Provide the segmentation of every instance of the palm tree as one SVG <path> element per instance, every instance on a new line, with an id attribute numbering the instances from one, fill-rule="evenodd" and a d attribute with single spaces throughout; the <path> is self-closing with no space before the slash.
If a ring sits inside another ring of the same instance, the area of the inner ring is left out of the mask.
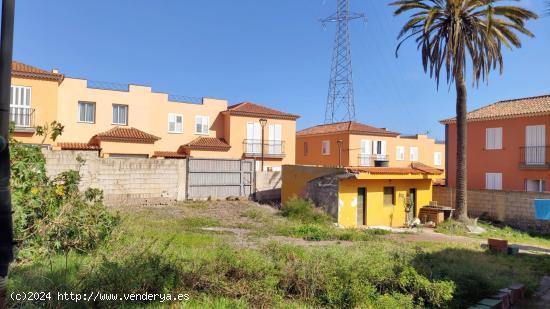
<path id="1" fill-rule="evenodd" d="M 467 106 L 466 71 L 471 68 L 472 83 L 477 86 L 480 80 L 487 81 L 489 73 L 498 68 L 501 74 L 503 69 L 502 45 L 512 49 L 522 47 L 518 36 L 519 32 L 530 37 L 535 37 L 525 26 L 525 21 L 539 17 L 533 12 L 517 6 L 499 4 L 502 0 L 401 0 L 389 4 L 397 7 L 394 16 L 410 12 L 410 18 L 403 27 L 398 37 L 399 42 L 396 52 L 396 56 L 401 45 L 409 39 L 415 39 L 418 48 L 421 52 L 424 71 L 434 78 L 439 88 L 440 74 L 444 68 L 448 85 L 454 83 L 456 88 L 457 151 L 456 196 L 454 218 L 463 222 L 467 221 L 467 188 L 466 165 L 467 129 L 466 122 Z"/>

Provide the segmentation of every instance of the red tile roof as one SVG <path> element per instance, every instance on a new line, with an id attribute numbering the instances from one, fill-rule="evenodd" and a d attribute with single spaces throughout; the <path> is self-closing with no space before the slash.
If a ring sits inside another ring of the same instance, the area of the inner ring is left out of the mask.
<path id="1" fill-rule="evenodd" d="M 177 152 L 165 151 L 155 151 L 153 157 L 173 158 L 186 158 L 187 156 L 186 154 Z"/>
<path id="2" fill-rule="evenodd" d="M 25 64 L 13 60 L 12 65 L 12 77 L 28 78 L 49 80 L 54 81 L 61 82 L 64 78 L 63 74 L 55 73 L 38 68 Z"/>
<path id="3" fill-rule="evenodd" d="M 97 134 L 91 139 L 94 141 L 96 140 L 101 141 L 123 142 L 134 143 L 140 143 L 151 144 L 155 142 L 161 138 L 142 131 L 132 127 L 121 127 L 117 126 L 105 132 Z"/>
<path id="4" fill-rule="evenodd" d="M 396 137 L 400 134 L 396 132 L 391 132 L 384 128 L 378 128 L 356 122 L 348 121 L 346 122 L 342 122 L 330 124 L 319 125 L 302 130 L 297 132 L 297 136 L 303 136 L 323 134 L 344 133 L 359 135 L 388 136 Z"/>
<path id="5" fill-rule="evenodd" d="M 63 150 L 98 150 L 101 148 L 97 145 L 90 144 L 86 143 L 70 142 L 64 142 L 62 143 L 58 143 L 57 146 L 58 146 Z"/>
<path id="6" fill-rule="evenodd" d="M 181 148 L 185 149 L 196 150 L 222 151 L 227 151 L 232 147 L 224 141 L 226 140 L 217 138 L 211 137 L 199 137 L 189 143 L 182 146 Z"/>
<path id="7" fill-rule="evenodd" d="M 401 175 L 439 175 L 443 174 L 443 170 L 438 169 L 419 163 L 413 163 L 407 167 L 350 167 L 346 168 L 347 172 L 356 174 L 363 173 L 371 174 L 388 175 L 396 174 Z"/>
<path id="8" fill-rule="evenodd" d="M 473 121 L 492 120 L 512 118 L 546 115 L 550 115 L 550 94 L 541 96 L 522 98 L 517 99 L 500 101 L 484 107 L 472 111 L 467 114 L 467 121 Z M 455 117 L 439 121 L 443 124 L 448 124 L 457 122 Z"/>
<path id="9" fill-rule="evenodd" d="M 231 115 L 244 116 L 257 117 L 261 117 L 275 119 L 296 120 L 301 116 L 283 112 L 263 106 L 254 103 L 248 102 L 241 103 L 229 106 L 226 112 Z"/>

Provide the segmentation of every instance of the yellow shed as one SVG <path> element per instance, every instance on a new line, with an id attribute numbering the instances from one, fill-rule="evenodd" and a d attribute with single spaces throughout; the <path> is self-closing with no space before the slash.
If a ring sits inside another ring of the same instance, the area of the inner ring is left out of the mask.
<path id="1" fill-rule="evenodd" d="M 311 179 L 294 177 L 293 185 L 288 187 L 298 187 L 297 182 L 306 182 L 306 189 L 300 192 L 288 192 L 290 188 L 286 188 L 286 197 L 293 195 L 311 199 L 317 206 L 322 208 L 334 217 L 341 226 L 348 227 L 373 226 L 383 226 L 400 227 L 417 217 L 421 208 L 430 204 L 432 200 L 432 188 L 433 180 L 439 178 L 443 171 L 416 162 L 408 167 L 395 168 L 387 167 L 372 167 L 346 168 L 334 173 Z M 300 169 L 304 167 L 285 166 L 282 170 L 296 175 L 294 169 Z"/>

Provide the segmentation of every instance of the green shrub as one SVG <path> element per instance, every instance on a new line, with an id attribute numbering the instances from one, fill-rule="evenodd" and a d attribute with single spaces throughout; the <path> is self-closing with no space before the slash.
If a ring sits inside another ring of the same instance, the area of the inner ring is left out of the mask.
<path id="1" fill-rule="evenodd" d="M 281 215 L 288 218 L 288 219 L 298 221 L 304 223 L 309 223 L 328 224 L 332 222 L 332 218 L 327 214 L 323 211 L 315 207 L 311 201 L 298 198 L 294 197 L 289 200 L 282 205 L 281 210 Z"/>

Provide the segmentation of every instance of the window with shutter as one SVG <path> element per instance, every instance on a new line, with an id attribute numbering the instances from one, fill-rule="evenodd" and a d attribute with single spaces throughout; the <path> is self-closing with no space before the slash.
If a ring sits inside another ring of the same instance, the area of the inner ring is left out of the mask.
<path id="1" fill-rule="evenodd" d="M 415 162 L 418 161 L 419 156 L 418 151 L 418 147 L 410 147 L 410 160 L 411 162 Z"/>
<path id="2" fill-rule="evenodd" d="M 491 150 L 502 149 L 502 128 L 500 127 L 498 128 L 487 128 L 486 131 L 486 149 Z"/>
<path id="3" fill-rule="evenodd" d="M 168 132 L 171 133 L 182 133 L 183 131 L 183 115 L 180 114 L 170 113 L 168 115 Z"/>
<path id="4" fill-rule="evenodd" d="M 397 146 L 396 149 L 396 160 L 400 161 L 404 161 L 405 159 L 405 147 L 401 146 Z"/>
<path id="5" fill-rule="evenodd" d="M 207 116 L 196 116 L 195 119 L 195 133 L 197 134 L 204 135 L 208 135 L 209 133 L 209 117 Z"/>
<path id="6" fill-rule="evenodd" d="M 502 173 L 486 173 L 486 189 L 489 190 L 502 190 Z"/>
<path id="7" fill-rule="evenodd" d="M 441 166 L 442 162 L 441 163 L 442 159 L 442 155 L 441 152 L 435 152 L 434 155 L 434 165 L 437 166 Z"/>

